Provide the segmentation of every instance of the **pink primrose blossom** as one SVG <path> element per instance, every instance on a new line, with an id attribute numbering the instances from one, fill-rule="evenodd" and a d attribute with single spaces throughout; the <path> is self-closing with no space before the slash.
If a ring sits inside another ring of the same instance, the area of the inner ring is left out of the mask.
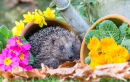
<path id="1" fill-rule="evenodd" d="M 2 54 L 0 54 L 0 68 L 4 71 L 8 70 L 6 71 L 11 70 L 12 72 L 12 68 L 19 65 L 19 58 L 16 56 L 15 56 L 13 52 L 8 50 L 9 49 L 3 49 L 2 52 Z"/>
<path id="2" fill-rule="evenodd" d="M 31 65 L 26 65 L 23 63 L 19 63 L 19 66 L 27 70 L 32 70 L 33 69 Z"/>
<path id="3" fill-rule="evenodd" d="M 16 46 L 12 46 L 9 44 L 7 44 L 6 47 L 9 51 L 11 51 L 17 56 L 21 53 L 21 51 L 20 53 L 21 48 Z"/>
<path id="4" fill-rule="evenodd" d="M 20 61 L 20 63 L 22 63 L 26 65 L 27 65 L 29 61 L 29 57 L 30 53 L 27 51 L 21 51 L 21 52 L 18 57 L 19 57 Z"/>
<path id="5" fill-rule="evenodd" d="M 33 69 L 31 65 L 29 65 L 24 68 L 27 70 L 32 70 Z"/>
<path id="6" fill-rule="evenodd" d="M 29 50 L 30 50 L 31 46 L 29 43 L 22 43 L 22 41 L 21 37 L 15 36 L 10 38 L 9 37 L 8 43 L 12 46 L 16 46 L 20 47 L 22 51 Z"/>

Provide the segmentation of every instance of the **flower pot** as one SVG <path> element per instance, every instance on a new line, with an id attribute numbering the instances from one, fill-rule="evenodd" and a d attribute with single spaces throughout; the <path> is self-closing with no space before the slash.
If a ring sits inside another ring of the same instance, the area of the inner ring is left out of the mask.
<path id="1" fill-rule="evenodd" d="M 46 28 L 50 26 L 60 26 L 60 27 L 65 29 L 69 31 L 69 32 L 72 31 L 75 35 L 76 37 L 77 35 L 71 26 L 65 22 L 59 19 L 50 17 L 46 17 L 45 20 L 47 24 L 47 26 L 45 25 L 41 28 Z M 21 32 L 20 35 L 20 36 L 24 36 L 26 38 L 31 34 L 41 29 L 38 24 L 34 24 L 34 21 L 33 21 L 29 23 L 28 23 Z"/>
<path id="2" fill-rule="evenodd" d="M 110 20 L 114 22 L 117 26 L 118 28 L 121 24 L 122 25 L 123 22 L 128 22 L 130 27 L 130 21 L 125 17 L 121 15 L 115 14 L 111 14 L 113 15 L 108 15 L 101 18 L 94 23 L 89 29 L 86 34 L 90 31 L 94 29 L 96 29 L 96 23 L 100 23 L 104 20 Z M 81 46 L 80 55 L 80 59 L 82 64 L 85 64 L 85 59 L 87 56 L 89 52 L 89 48 L 88 50 L 86 43 L 85 42 L 85 36 L 84 38 Z"/>

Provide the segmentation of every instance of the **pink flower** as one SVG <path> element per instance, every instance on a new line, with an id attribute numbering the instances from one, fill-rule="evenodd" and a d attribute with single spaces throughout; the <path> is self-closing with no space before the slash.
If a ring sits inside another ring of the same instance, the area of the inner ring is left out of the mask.
<path id="1" fill-rule="evenodd" d="M 29 50 L 30 50 L 31 47 L 29 43 L 22 43 L 22 41 L 21 37 L 13 36 L 15 37 L 9 38 L 8 43 L 12 46 L 16 46 L 20 47 L 22 51 Z"/>
<path id="2" fill-rule="evenodd" d="M 26 65 L 22 63 L 19 63 L 19 66 L 27 70 L 32 70 L 33 69 L 31 65 Z"/>
<path id="3" fill-rule="evenodd" d="M 23 63 L 26 65 L 28 64 L 29 58 L 30 53 L 27 51 L 22 51 L 20 47 L 12 46 L 10 46 L 9 44 L 6 46 L 8 50 L 9 49 L 11 51 L 15 54 L 15 56 L 19 57 L 20 61 L 18 62 Z"/>
<path id="4" fill-rule="evenodd" d="M 30 53 L 27 51 L 21 51 L 21 52 L 18 57 L 20 58 L 20 63 L 24 63 L 23 64 L 27 65 L 29 61 L 29 57 Z"/>
<path id="5" fill-rule="evenodd" d="M 14 66 L 18 66 L 19 64 L 19 58 L 16 56 L 15 56 L 13 52 L 8 50 L 9 49 L 3 49 L 2 52 L 2 54 L 0 54 L 0 67 L 3 71 L 7 70 L 8 72 L 9 68 L 12 72 L 12 69 Z"/>
<path id="6" fill-rule="evenodd" d="M 33 69 L 31 65 L 29 65 L 24 68 L 27 70 L 32 70 Z"/>
<path id="7" fill-rule="evenodd" d="M 17 56 L 21 53 L 21 51 L 20 53 L 21 48 L 16 46 L 12 46 L 9 44 L 7 44 L 6 47 L 9 51 L 11 51 Z"/>

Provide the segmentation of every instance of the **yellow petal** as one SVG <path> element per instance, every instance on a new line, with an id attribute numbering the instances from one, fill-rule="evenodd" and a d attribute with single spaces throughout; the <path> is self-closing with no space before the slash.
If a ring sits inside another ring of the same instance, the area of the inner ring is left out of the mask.
<path id="1" fill-rule="evenodd" d="M 14 22 L 16 23 L 14 24 L 19 25 L 19 22 L 17 21 Z"/>
<path id="2" fill-rule="evenodd" d="M 51 10 L 51 13 L 55 13 L 55 10 Z"/>
<path id="3" fill-rule="evenodd" d="M 43 14 L 41 10 L 38 10 L 38 12 L 40 15 L 44 15 Z"/>

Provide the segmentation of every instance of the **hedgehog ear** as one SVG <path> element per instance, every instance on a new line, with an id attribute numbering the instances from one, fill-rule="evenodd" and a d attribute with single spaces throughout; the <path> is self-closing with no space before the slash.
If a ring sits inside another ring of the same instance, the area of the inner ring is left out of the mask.
<path id="1" fill-rule="evenodd" d="M 55 41 L 56 40 L 52 39 L 52 43 L 54 46 Z"/>

